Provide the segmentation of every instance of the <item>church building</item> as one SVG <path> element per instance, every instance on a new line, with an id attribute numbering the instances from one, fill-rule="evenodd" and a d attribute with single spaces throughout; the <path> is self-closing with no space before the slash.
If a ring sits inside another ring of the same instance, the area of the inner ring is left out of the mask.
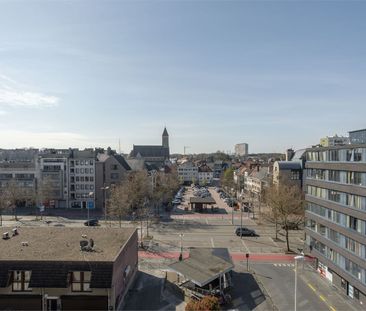
<path id="1" fill-rule="evenodd" d="M 170 153 L 169 148 L 169 136 L 166 128 L 165 127 L 162 136 L 162 145 L 134 145 L 129 157 L 133 159 L 143 159 L 147 165 L 148 164 L 158 166 L 162 166 L 166 160 L 169 160 Z"/>

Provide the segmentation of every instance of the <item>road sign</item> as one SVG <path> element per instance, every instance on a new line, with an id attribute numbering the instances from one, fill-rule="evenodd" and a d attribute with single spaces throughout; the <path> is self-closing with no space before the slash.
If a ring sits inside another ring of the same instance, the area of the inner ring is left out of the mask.
<path id="1" fill-rule="evenodd" d="M 44 212 L 45 208 L 44 205 L 40 205 L 39 208 L 40 212 Z"/>
<path id="2" fill-rule="evenodd" d="M 93 209 L 94 207 L 94 202 L 92 201 L 88 201 L 88 209 Z"/>

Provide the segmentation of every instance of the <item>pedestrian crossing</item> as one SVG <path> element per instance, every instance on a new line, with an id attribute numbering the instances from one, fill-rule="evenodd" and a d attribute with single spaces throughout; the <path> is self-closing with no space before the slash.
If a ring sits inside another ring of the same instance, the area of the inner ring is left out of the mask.
<path id="1" fill-rule="evenodd" d="M 273 264 L 273 266 L 278 267 L 292 267 L 296 266 L 294 264 L 286 263 L 277 263 Z"/>

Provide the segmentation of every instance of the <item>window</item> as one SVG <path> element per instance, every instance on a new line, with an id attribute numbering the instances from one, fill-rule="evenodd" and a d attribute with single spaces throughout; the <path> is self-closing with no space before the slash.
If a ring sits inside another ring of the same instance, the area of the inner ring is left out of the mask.
<path id="1" fill-rule="evenodd" d="M 329 189 L 328 195 L 328 199 L 332 201 L 339 202 L 340 202 L 340 193 L 336 191 L 330 190 Z"/>
<path id="2" fill-rule="evenodd" d="M 348 161 L 352 161 L 353 155 L 353 151 L 352 149 L 348 149 L 347 151 L 346 149 L 346 160 Z"/>
<path id="3" fill-rule="evenodd" d="M 330 150 L 329 153 L 329 160 L 332 161 L 339 161 L 339 154 L 338 150 Z"/>
<path id="4" fill-rule="evenodd" d="M 348 172 L 347 175 L 347 183 L 352 184 L 358 185 L 362 185 L 362 173 L 358 172 Z"/>
<path id="5" fill-rule="evenodd" d="M 349 228 L 354 229 L 352 230 L 357 230 L 357 221 L 358 219 L 354 217 L 350 216 L 349 217 L 349 225 L 348 223 Z"/>
<path id="6" fill-rule="evenodd" d="M 90 271 L 79 271 L 75 272 L 72 272 L 72 291 L 77 291 L 82 292 L 87 291 L 91 291 L 90 287 L 91 273 Z"/>
<path id="7" fill-rule="evenodd" d="M 110 178 L 113 179 L 118 179 L 119 178 L 119 174 L 117 173 L 111 173 Z"/>
<path id="8" fill-rule="evenodd" d="M 111 165 L 111 170 L 117 170 L 118 169 L 118 165 L 114 164 Z"/>
<path id="9" fill-rule="evenodd" d="M 294 180 L 299 180 L 300 178 L 300 172 L 298 171 L 292 171 L 292 175 L 291 179 Z"/>
<path id="10" fill-rule="evenodd" d="M 15 291 L 30 291 L 32 290 L 29 286 L 30 279 L 31 275 L 31 271 L 13 271 L 12 276 L 12 290 Z"/>
<path id="11" fill-rule="evenodd" d="M 355 149 L 354 152 L 354 161 L 358 161 L 356 162 L 362 161 L 362 149 L 358 148 L 359 149 Z"/>
<path id="12" fill-rule="evenodd" d="M 329 170 L 328 178 L 330 181 L 334 181 L 339 182 L 340 180 L 340 172 L 338 171 L 333 170 Z"/>

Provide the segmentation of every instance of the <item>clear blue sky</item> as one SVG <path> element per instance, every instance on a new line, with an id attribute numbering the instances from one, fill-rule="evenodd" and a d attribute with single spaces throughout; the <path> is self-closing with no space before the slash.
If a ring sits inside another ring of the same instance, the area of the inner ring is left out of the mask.
<path id="1" fill-rule="evenodd" d="M 0 148 L 27 147 L 92 147 L 97 146 L 118 148 L 119 138 L 123 152 L 129 152 L 134 144 L 160 144 L 162 130 L 166 124 L 170 137 L 171 151 L 183 153 L 183 146 L 190 146 L 189 152 L 213 152 L 217 150 L 232 150 L 235 143 L 248 142 L 250 152 L 283 152 L 287 147 L 301 148 L 317 143 L 322 136 L 337 134 L 366 127 L 366 2 L 346 1 L 297 2 L 205 1 L 13 1 L 0 1 Z"/>

